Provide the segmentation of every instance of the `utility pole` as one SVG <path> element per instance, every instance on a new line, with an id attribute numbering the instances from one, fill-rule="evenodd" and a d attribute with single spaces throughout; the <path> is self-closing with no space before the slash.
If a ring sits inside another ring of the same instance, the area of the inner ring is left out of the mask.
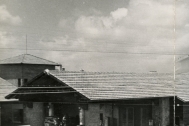
<path id="1" fill-rule="evenodd" d="M 174 102 L 173 100 L 174 104 L 173 107 L 174 113 L 173 117 L 174 115 L 174 122 L 173 120 L 174 124 L 173 126 L 176 126 L 175 122 L 176 123 L 175 119 L 176 115 L 176 86 L 175 88 L 176 84 L 176 59 L 175 52 L 176 54 L 175 50 L 176 52 L 175 48 L 176 49 L 175 43 L 176 45 L 176 0 L 174 0 L 174 30 L 173 37 L 174 41 L 173 39 L 173 44 L 174 58 L 173 56 L 174 60 L 174 69 L 173 67 L 174 71 L 174 78 L 173 76 L 174 80 L 174 84 L 173 82 L 174 86 L 173 84 L 174 88 Z"/>

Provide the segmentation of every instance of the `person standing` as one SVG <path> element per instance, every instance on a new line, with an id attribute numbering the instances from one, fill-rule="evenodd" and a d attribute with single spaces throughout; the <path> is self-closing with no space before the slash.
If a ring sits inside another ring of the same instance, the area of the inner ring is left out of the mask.
<path id="1" fill-rule="evenodd" d="M 67 115 L 64 115 L 62 119 L 62 121 L 60 125 L 61 126 L 68 126 L 68 119 Z"/>

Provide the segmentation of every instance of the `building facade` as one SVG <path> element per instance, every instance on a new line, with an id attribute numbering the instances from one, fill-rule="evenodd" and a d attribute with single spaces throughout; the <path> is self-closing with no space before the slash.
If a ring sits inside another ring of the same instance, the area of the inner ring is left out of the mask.
<path id="1" fill-rule="evenodd" d="M 172 74 L 146 73 L 147 74 L 123 73 L 117 73 L 115 72 L 109 73 L 91 72 L 53 71 L 47 70 L 37 76 L 28 83 L 22 86 L 23 88 L 15 90 L 12 94 L 5 97 L 8 99 L 18 99 L 22 102 L 32 102 L 33 108 L 26 107 L 25 123 L 32 126 L 43 126 L 44 120 L 47 116 L 58 116 L 61 120 L 64 115 L 68 115 L 70 121 L 68 125 L 73 126 L 80 125 L 91 126 L 163 126 L 172 126 L 175 124 L 181 126 L 189 124 L 188 119 L 188 114 L 189 110 L 187 105 L 189 101 L 187 98 L 188 94 L 182 91 L 187 88 L 188 84 L 180 83 L 175 84 L 172 78 Z M 180 82 L 183 80 L 188 83 L 188 80 L 182 76 L 182 80 L 176 79 Z M 176 86 L 176 91 L 174 86 Z"/>
<path id="2" fill-rule="evenodd" d="M 58 67 L 59 67 L 58 69 L 60 69 L 61 65 L 57 63 L 44 59 L 28 54 L 23 54 L 18 56 L 6 59 L 0 61 L 0 77 L 1 77 L 6 80 L 18 87 L 26 83 L 34 77 L 40 73 L 42 73 L 40 72 L 46 69 L 53 70 L 55 70 L 57 66 Z"/>
<path id="3" fill-rule="evenodd" d="M 12 86 L 14 90 L 18 87 L 20 87 L 24 84 L 31 80 L 31 79 L 37 75 L 42 71 L 46 69 L 55 70 L 58 66 L 60 70 L 61 65 L 57 63 L 44 59 L 28 54 L 25 54 L 6 59 L 0 61 L 0 76 L 4 81 L 0 81 L 2 86 L 1 87 L 0 91 L 2 91 L 2 93 L 0 97 L 4 97 L 0 99 L 1 111 L 0 115 L 1 117 L 1 121 L 0 126 L 15 125 L 24 124 L 25 118 L 25 109 L 26 107 L 30 108 L 32 107 L 30 103 L 28 102 L 20 102 L 17 100 L 5 100 L 4 96 L 12 92 Z M 28 112 L 31 109 L 27 109 Z"/>

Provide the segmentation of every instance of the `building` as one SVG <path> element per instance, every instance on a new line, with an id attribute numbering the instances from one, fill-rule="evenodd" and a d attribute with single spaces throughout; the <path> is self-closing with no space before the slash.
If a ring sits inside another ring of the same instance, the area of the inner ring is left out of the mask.
<path id="1" fill-rule="evenodd" d="M 103 126 L 173 126 L 174 123 L 178 125 L 189 125 L 189 108 L 188 104 L 189 100 L 189 95 L 188 91 L 189 87 L 188 83 L 189 81 L 188 74 L 179 75 L 176 82 L 173 79 L 173 74 L 147 73 L 140 74 L 130 73 L 120 73 L 112 72 L 108 73 L 98 72 L 88 72 L 82 71 L 78 72 L 62 71 L 52 71 L 46 70 L 37 76 L 21 88 L 14 91 L 13 93 L 5 97 L 8 99 L 20 99 L 18 101 L 31 102 L 34 108 L 25 108 L 26 117 L 25 123 L 34 126 L 42 126 L 45 116 L 57 116 L 61 118 L 64 114 L 69 115 L 71 121 L 73 125 L 95 126 L 103 124 Z"/>
<path id="2" fill-rule="evenodd" d="M 5 100 L 4 97 L 6 95 L 13 91 L 11 88 L 7 89 L 9 87 L 14 87 L 14 91 L 17 87 L 19 87 L 31 80 L 31 79 L 37 75 L 42 71 L 46 69 L 55 70 L 56 68 L 60 69 L 61 65 L 57 63 L 28 54 L 23 54 L 21 55 L 6 59 L 0 61 L 0 74 L 1 80 L 0 80 L 2 86 L 1 87 L 0 91 L 2 91 L 2 93 L 0 96 L 1 110 L 1 122 L 2 126 L 5 126 L 8 122 L 12 124 L 23 124 L 24 120 L 22 117 L 24 116 L 24 107 L 29 106 L 27 107 L 32 107 L 30 103 L 28 102 L 19 102 L 18 100 L 14 101 L 10 100 Z M 1 81 L 2 80 L 7 80 L 5 81 Z"/>
<path id="3" fill-rule="evenodd" d="M 0 77 L 1 77 L 6 80 L 18 87 L 22 85 L 30 80 L 35 76 L 39 74 L 42 71 L 46 69 L 53 70 L 55 70 L 56 67 L 61 67 L 61 64 L 56 63 L 52 61 L 51 61 L 38 57 L 28 54 L 23 54 L 21 55 L 6 59 L 0 61 Z"/>

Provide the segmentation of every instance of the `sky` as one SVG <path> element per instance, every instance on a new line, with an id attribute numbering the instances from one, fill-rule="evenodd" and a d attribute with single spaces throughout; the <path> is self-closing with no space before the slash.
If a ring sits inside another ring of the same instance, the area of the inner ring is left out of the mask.
<path id="1" fill-rule="evenodd" d="M 188 34 L 189 27 L 189 0 L 0 0 L 0 59 L 3 59 L 27 53 L 59 63 L 67 70 L 74 71 L 83 70 L 87 71 L 112 72 L 148 72 L 152 71 L 163 72 L 173 72 L 174 64 L 174 53 L 175 55 L 176 61 L 180 58 L 189 56 L 189 32 Z"/>

